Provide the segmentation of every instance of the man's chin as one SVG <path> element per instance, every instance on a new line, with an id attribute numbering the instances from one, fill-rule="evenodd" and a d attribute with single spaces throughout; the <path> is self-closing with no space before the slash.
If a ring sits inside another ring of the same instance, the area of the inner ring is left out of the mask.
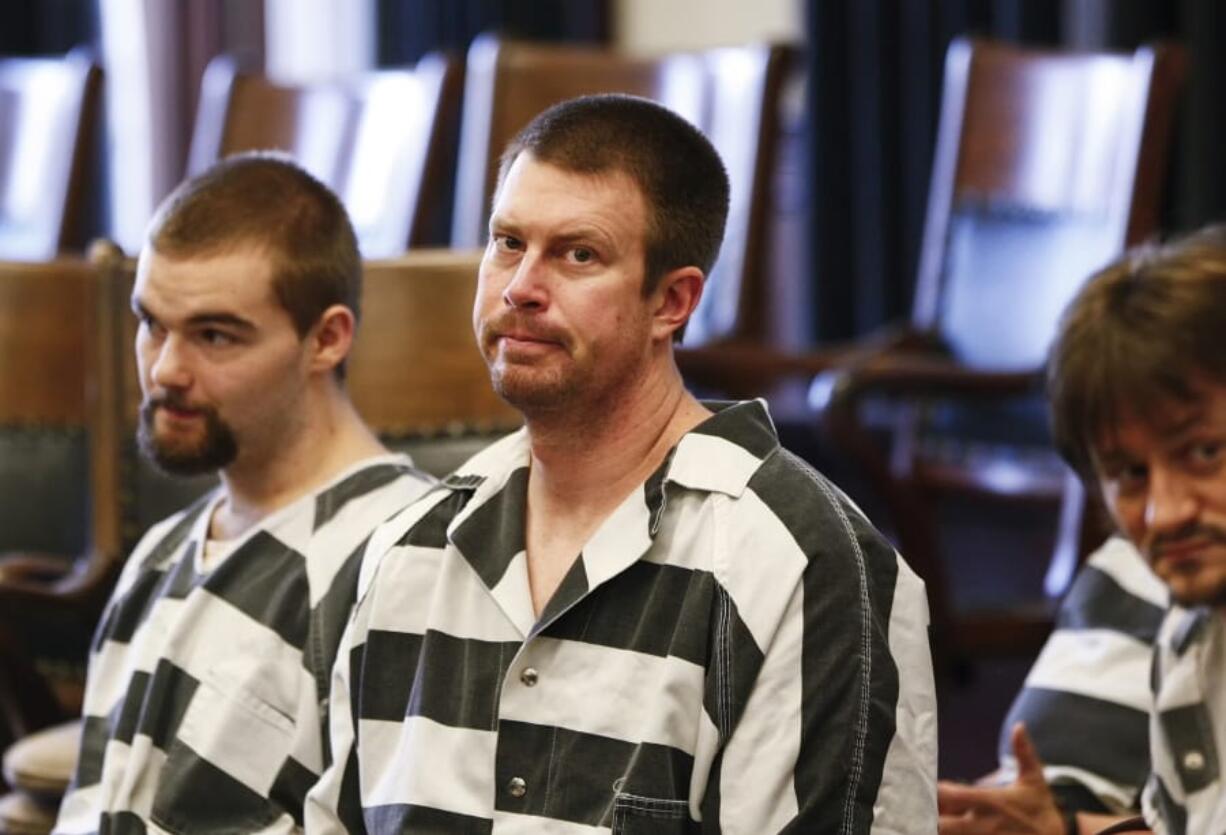
<path id="1" fill-rule="evenodd" d="M 544 410 L 551 411 L 564 407 L 569 401 L 574 389 L 568 382 L 553 375 L 526 373 L 521 369 L 511 371 L 495 372 L 492 376 L 492 385 L 497 394 L 513 407 L 528 414 Z"/>
<path id="2" fill-rule="evenodd" d="M 142 453 L 160 470 L 170 475 L 188 477 L 214 473 L 231 464 L 237 455 L 236 446 L 227 439 L 209 444 L 200 444 L 190 445 L 169 443 L 141 432 L 138 439 Z"/>
<path id="3" fill-rule="evenodd" d="M 1226 579 L 1216 583 L 1200 582 L 1193 578 L 1174 578 L 1168 584 L 1172 601 L 1186 608 L 1205 606 L 1217 609 L 1226 609 Z"/>

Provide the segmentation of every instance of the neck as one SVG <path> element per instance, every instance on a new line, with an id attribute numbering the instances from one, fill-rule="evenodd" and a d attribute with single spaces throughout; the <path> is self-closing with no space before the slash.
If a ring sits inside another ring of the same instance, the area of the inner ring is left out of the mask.
<path id="1" fill-rule="evenodd" d="M 303 410 L 303 418 L 292 430 L 264 446 L 272 452 L 262 458 L 238 459 L 220 474 L 226 495 L 213 518 L 212 534 L 215 538 L 228 539 L 239 535 L 266 516 L 321 487 L 360 461 L 387 451 L 362 420 L 340 387 L 330 381 L 310 394 Z"/>
<path id="2" fill-rule="evenodd" d="M 669 450 L 689 431 L 711 413 L 686 391 L 674 364 L 670 361 L 656 373 L 645 374 L 628 392 L 622 392 L 616 399 L 562 415 L 526 416 L 532 452 L 529 501 L 557 502 L 569 512 L 612 510 L 623 497 L 642 483 L 660 464 Z"/>

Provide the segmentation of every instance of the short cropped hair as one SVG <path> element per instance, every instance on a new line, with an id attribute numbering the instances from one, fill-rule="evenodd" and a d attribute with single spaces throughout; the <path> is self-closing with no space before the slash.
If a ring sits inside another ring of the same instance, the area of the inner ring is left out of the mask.
<path id="1" fill-rule="evenodd" d="M 266 253 L 272 261 L 274 294 L 291 318 L 299 337 L 304 337 L 329 306 L 342 303 L 359 318 L 363 271 L 354 230 L 342 204 L 335 194 L 283 153 L 261 151 L 233 155 L 176 188 L 157 209 L 146 239 L 158 253 L 173 258 L 208 257 L 249 245 Z M 344 364 L 337 368 L 338 379 L 344 376 Z"/>
<path id="2" fill-rule="evenodd" d="M 1125 421 L 1140 420 L 1160 429 L 1163 412 L 1173 403 L 1192 403 L 1203 396 L 1205 385 L 1226 385 L 1226 352 L 1222 346 L 1226 327 L 1226 226 L 1213 226 L 1164 245 L 1151 244 L 1134 249 L 1089 279 L 1065 312 L 1050 353 L 1048 368 L 1048 387 L 1054 439 L 1064 458 L 1091 484 L 1095 478 L 1093 451 Z"/>
<path id="3" fill-rule="evenodd" d="M 723 163 L 708 139 L 685 119 L 654 101 L 627 95 L 605 94 L 578 98 L 562 102 L 541 113 L 513 139 L 502 156 L 498 181 L 500 188 L 511 165 L 520 154 L 528 151 L 534 159 L 579 174 L 623 173 L 636 183 L 645 198 L 647 218 L 644 295 L 652 293 L 665 273 L 682 267 L 696 266 L 707 275 L 714 264 L 722 242 L 729 203 L 729 182 Z"/>

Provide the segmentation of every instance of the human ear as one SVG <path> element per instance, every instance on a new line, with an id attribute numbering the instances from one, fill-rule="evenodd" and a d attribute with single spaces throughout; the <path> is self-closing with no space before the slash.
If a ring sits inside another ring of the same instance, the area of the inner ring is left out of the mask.
<path id="1" fill-rule="evenodd" d="M 651 298 L 653 315 L 653 337 L 663 339 L 671 340 L 674 333 L 685 326 L 700 301 L 705 284 L 705 276 L 697 267 L 687 266 L 669 272 L 662 276 Z"/>
<path id="2" fill-rule="evenodd" d="M 356 329 L 355 317 L 351 309 L 344 305 L 334 304 L 326 309 L 308 335 L 310 346 L 310 371 L 315 372 L 330 372 L 343 362 L 351 349 Z"/>

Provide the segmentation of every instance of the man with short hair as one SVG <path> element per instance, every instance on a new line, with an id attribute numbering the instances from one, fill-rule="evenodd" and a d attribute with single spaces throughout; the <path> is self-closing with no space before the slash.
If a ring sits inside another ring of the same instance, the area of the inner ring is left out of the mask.
<path id="1" fill-rule="evenodd" d="M 1226 228 L 1217 226 L 1168 245 L 1136 249 L 1090 279 L 1066 311 L 1049 362 L 1049 386 L 1055 438 L 1066 459 L 1100 495 L 1122 534 L 1136 546 L 1168 590 L 1173 603 L 1158 633 L 1150 681 L 1153 691 L 1149 720 L 1150 776 L 1142 796 L 1144 824 L 1083 814 L 1060 820 L 1037 758 L 1020 727 L 1013 733 L 1020 774 L 1015 784 L 995 790 L 941 785 L 942 833 L 1014 832 L 1033 833 L 1095 832 L 1112 822 L 1124 827 L 1148 824 L 1157 833 L 1226 833 L 1226 794 L 1222 791 L 1220 751 L 1226 750 L 1226 687 L 1223 683 L 1226 642 L 1226 356 L 1221 349 L 1221 333 L 1226 324 Z"/>
<path id="2" fill-rule="evenodd" d="M 694 127 L 661 106 L 628 96 L 597 96 L 564 102 L 537 117 L 512 143 L 503 158 L 474 310 L 474 329 L 497 391 L 525 415 L 526 428 L 478 454 L 437 489 L 379 529 L 366 552 L 357 606 L 333 674 L 331 733 L 335 762 L 308 799 L 307 828 L 311 832 L 490 831 L 542 832 L 659 831 L 930 833 L 935 825 L 935 710 L 923 584 L 832 484 L 780 447 L 763 403 L 702 404 L 685 391 L 673 358 L 673 342 L 697 304 L 722 238 L 729 184 L 715 149 Z"/>
<path id="3" fill-rule="evenodd" d="M 143 395 L 139 436 L 142 451 L 170 474 L 220 472 L 221 486 L 187 509 L 151 528 L 129 559 L 95 636 L 84 703 L 84 732 L 75 780 L 61 810 L 56 832 L 282 832 L 300 827 L 305 793 L 328 760 L 324 739 L 328 673 L 353 595 L 361 546 L 373 528 L 431 485 L 405 456 L 389 454 L 362 421 L 343 390 L 344 362 L 354 339 L 361 289 L 361 265 L 351 224 L 335 195 L 296 165 L 278 156 L 253 154 L 229 159 L 179 187 L 158 209 L 139 259 L 131 305 L 140 319 L 135 348 Z"/>

